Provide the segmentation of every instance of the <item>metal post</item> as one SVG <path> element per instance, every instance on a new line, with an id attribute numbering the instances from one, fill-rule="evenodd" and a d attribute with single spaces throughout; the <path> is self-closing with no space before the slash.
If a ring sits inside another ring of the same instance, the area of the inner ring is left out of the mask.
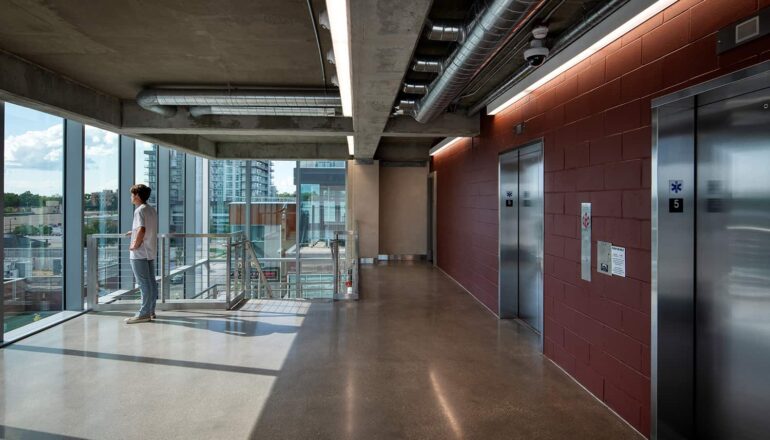
<path id="1" fill-rule="evenodd" d="M 4 132 L 5 126 L 4 107 L 4 103 L 0 100 L 0 185 L 4 184 Z M 0 293 L 0 343 L 2 343 L 4 339 L 4 316 L 5 312 L 4 307 L 5 287 Z M 3 225 L 3 234 L 5 233 L 4 226 L 4 197 L 0 197 L 0 225 Z M 0 240 L 0 264 L 4 266 L 4 240 Z M 3 279 L 5 274 L 3 269 Z"/>
<path id="2" fill-rule="evenodd" d="M 92 310 L 96 310 L 98 306 L 97 300 L 98 298 L 98 277 L 97 273 L 98 269 L 98 253 L 97 240 L 95 237 L 89 236 L 87 240 L 87 309 Z"/>
<path id="3" fill-rule="evenodd" d="M 197 197 L 196 190 L 196 157 L 186 153 L 184 161 L 184 232 L 190 234 L 196 233 L 196 201 Z M 184 255 L 185 265 L 193 265 L 196 261 L 196 238 L 182 238 L 184 249 Z M 184 275 L 184 298 L 191 297 L 197 293 L 195 288 L 196 268 Z"/>
<path id="4" fill-rule="evenodd" d="M 251 225 L 252 220 L 251 215 L 252 193 L 252 167 L 253 161 L 247 159 L 246 163 L 245 180 L 244 209 L 244 231 L 245 239 L 251 241 L 252 240 Z M 250 264 L 246 264 L 245 255 L 245 245 L 244 247 L 244 251 L 243 272 L 244 280 L 248 280 L 249 286 L 251 286 L 251 269 Z"/>
<path id="5" fill-rule="evenodd" d="M 339 291 L 339 233 L 335 230 L 335 239 L 331 243 L 331 252 L 333 272 L 333 299 L 338 299 Z"/>
<path id="6" fill-rule="evenodd" d="M 168 280 L 168 252 L 166 248 L 167 244 L 167 238 L 164 234 L 160 238 L 160 271 L 161 281 L 160 290 L 161 302 L 165 303 L 168 296 L 168 289 L 169 291 Z"/>
<path id="7" fill-rule="evenodd" d="M 228 237 L 226 240 L 226 286 L 226 302 L 229 307 L 231 296 L 231 250 L 232 238 Z"/>
<path id="8" fill-rule="evenodd" d="M 63 267 L 64 309 L 76 311 L 83 310 L 84 304 L 83 281 L 83 258 L 84 254 L 83 243 L 84 146 L 84 124 L 69 120 L 64 120 L 64 186 L 65 190 L 63 195 L 64 199 L 64 238 L 63 242 L 64 256 Z"/>
<path id="9" fill-rule="evenodd" d="M 126 136 L 121 135 L 119 143 L 119 156 L 120 160 L 119 173 L 119 193 L 118 197 L 119 203 L 119 232 L 123 233 L 131 229 L 133 220 L 134 206 L 131 202 L 131 195 L 129 189 L 135 182 L 135 152 L 136 148 L 134 139 Z M 119 251 L 119 259 L 120 289 L 131 290 L 134 286 L 132 276 L 122 276 L 122 274 L 131 272 L 129 256 L 127 252 L 122 253 Z M 119 249 L 122 243 L 118 238 Z"/>
<path id="10" fill-rule="evenodd" d="M 301 263 L 300 259 L 301 243 L 301 233 L 300 229 L 301 223 L 301 182 L 302 184 L 301 175 L 301 161 L 296 161 L 296 189 L 295 193 L 296 199 L 296 223 L 295 232 L 296 236 L 295 240 L 296 244 L 296 263 L 295 271 L 296 275 L 295 282 L 295 298 L 298 299 L 302 297 L 301 286 Z"/>

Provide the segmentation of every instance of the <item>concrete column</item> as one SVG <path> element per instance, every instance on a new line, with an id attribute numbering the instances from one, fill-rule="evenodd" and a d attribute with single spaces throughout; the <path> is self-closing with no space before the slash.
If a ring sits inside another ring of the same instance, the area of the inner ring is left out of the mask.
<path id="1" fill-rule="evenodd" d="M 64 309 L 72 311 L 84 310 L 84 281 L 83 277 L 84 265 L 83 209 L 84 187 L 84 125 L 75 121 L 64 120 L 64 188 L 63 194 L 64 214 L 64 237 L 63 241 L 64 255 L 63 267 L 64 279 Z"/>
<path id="2" fill-rule="evenodd" d="M 379 209 L 380 205 L 379 196 L 379 161 L 366 162 L 351 160 L 347 164 L 349 199 L 349 218 L 350 224 L 353 228 L 357 227 L 359 234 L 359 258 L 377 258 L 379 253 L 379 222 L 380 214 Z"/>
<path id="3" fill-rule="evenodd" d="M 387 255 L 428 255 L 428 249 L 428 165 L 422 166 L 384 166 L 380 168 L 380 183 L 379 188 L 380 216 L 379 253 Z"/>

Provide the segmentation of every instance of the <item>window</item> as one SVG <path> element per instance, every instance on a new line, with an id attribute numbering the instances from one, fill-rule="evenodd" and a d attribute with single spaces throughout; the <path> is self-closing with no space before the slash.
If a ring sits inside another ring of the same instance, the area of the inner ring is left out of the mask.
<path id="1" fill-rule="evenodd" d="M 142 183 L 152 188 L 152 192 L 148 203 L 157 207 L 158 169 L 158 145 L 139 140 L 136 140 L 135 169 L 135 184 Z"/>
<path id="2" fill-rule="evenodd" d="M 86 237 L 93 234 L 111 234 L 119 232 L 119 136 L 112 132 L 89 126 L 84 126 L 84 146 L 85 150 L 84 165 L 84 199 L 83 226 L 84 248 L 86 245 Z M 120 283 L 120 239 L 97 239 L 98 259 L 98 282 L 100 289 L 100 295 L 119 289 Z M 83 252 L 87 260 L 87 250 Z M 86 260 L 84 267 L 88 267 Z"/>
<path id="3" fill-rule="evenodd" d="M 16 105 L 5 103 L 4 194 L 5 207 L 3 231 L 5 251 L 3 265 L 3 282 L 5 299 L 4 316 L 4 333 L 10 331 L 63 310 L 63 163 L 64 150 L 63 143 L 64 121 L 60 118 Z"/>

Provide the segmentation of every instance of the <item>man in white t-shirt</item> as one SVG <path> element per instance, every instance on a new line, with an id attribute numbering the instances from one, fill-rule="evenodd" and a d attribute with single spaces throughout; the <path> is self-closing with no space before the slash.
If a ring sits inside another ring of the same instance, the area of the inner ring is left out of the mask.
<path id="1" fill-rule="evenodd" d="M 158 292 L 154 263 L 156 258 L 157 246 L 157 234 L 158 226 L 157 211 L 147 203 L 151 193 L 151 189 L 142 183 L 130 187 L 131 201 L 136 207 L 133 218 L 132 230 L 127 234 L 131 234 L 130 253 L 130 262 L 136 280 L 140 287 L 142 303 L 140 309 L 136 315 L 124 321 L 129 324 L 151 321 L 155 316 L 155 305 L 157 300 Z"/>

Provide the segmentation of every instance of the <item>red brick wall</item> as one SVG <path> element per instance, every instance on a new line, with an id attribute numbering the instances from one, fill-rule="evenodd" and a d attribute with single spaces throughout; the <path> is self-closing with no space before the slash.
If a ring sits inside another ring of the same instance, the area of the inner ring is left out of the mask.
<path id="1" fill-rule="evenodd" d="M 643 434 L 650 435 L 650 325 L 651 99 L 770 58 L 770 39 L 764 38 L 719 56 L 715 54 L 717 29 L 770 5 L 770 0 L 682 0 L 497 116 L 483 119 L 481 136 L 452 146 L 434 157 L 433 167 L 438 173 L 438 265 L 492 310 L 497 311 L 498 232 L 497 161 L 499 152 L 540 137 L 544 138 L 545 206 L 544 352 Z M 627 249 L 627 278 L 609 277 L 593 272 L 591 283 L 579 279 L 579 203 L 592 201 L 593 217 L 592 239 L 612 242 Z M 525 121 L 526 133 L 515 136 L 513 126 Z"/>

